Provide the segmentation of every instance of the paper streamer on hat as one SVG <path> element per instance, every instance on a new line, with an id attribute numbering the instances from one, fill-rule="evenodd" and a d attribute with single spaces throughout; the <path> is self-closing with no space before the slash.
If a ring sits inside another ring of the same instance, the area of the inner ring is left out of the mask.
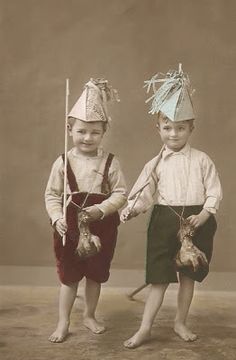
<path id="1" fill-rule="evenodd" d="M 147 89 L 147 94 L 153 89 L 153 95 L 146 100 L 146 103 L 152 101 L 151 106 L 149 112 L 151 114 L 158 114 L 160 111 L 172 121 L 181 121 L 193 119 L 195 118 L 192 101 L 191 97 L 193 93 L 191 87 L 189 78 L 187 74 L 183 72 L 181 63 L 179 65 L 179 70 L 169 70 L 166 74 L 158 73 L 154 75 L 151 79 L 144 82 Z M 158 90 L 157 87 L 158 85 L 161 85 Z"/>

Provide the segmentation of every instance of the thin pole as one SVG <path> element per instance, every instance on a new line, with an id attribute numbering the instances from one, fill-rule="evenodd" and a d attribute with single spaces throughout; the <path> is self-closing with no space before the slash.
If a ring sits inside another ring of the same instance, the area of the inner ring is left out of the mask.
<path id="1" fill-rule="evenodd" d="M 66 223 L 66 208 L 67 208 L 66 204 L 67 198 L 67 161 L 68 141 L 68 109 L 69 89 L 69 80 L 67 77 L 66 81 L 66 85 L 65 104 L 65 144 L 64 151 L 65 155 L 64 166 L 64 183 L 63 202 L 63 218 Z M 64 247 L 65 245 L 66 239 L 66 235 L 64 234 L 62 238 L 62 241 Z"/>
<path id="2" fill-rule="evenodd" d="M 142 290 L 148 286 L 148 284 L 144 283 L 146 284 L 144 284 L 140 286 L 136 289 L 130 293 L 127 294 L 127 296 L 129 299 L 130 300 L 134 300 L 133 297 Z"/>

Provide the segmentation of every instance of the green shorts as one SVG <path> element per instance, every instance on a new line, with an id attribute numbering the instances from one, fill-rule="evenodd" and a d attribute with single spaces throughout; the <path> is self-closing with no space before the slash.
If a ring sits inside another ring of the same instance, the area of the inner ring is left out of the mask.
<path id="1" fill-rule="evenodd" d="M 152 212 L 148 228 L 147 237 L 146 277 L 146 284 L 169 283 L 179 282 L 178 281 L 177 273 L 174 260 L 176 254 L 180 247 L 180 244 L 177 235 L 180 226 L 179 217 L 168 206 L 160 205 L 155 205 Z M 193 242 L 199 249 L 205 253 L 209 264 L 212 256 L 214 235 L 217 227 L 215 218 L 212 214 L 205 224 L 197 229 L 193 238 Z M 200 267 L 195 273 L 191 267 L 186 267 L 182 269 L 178 270 L 190 278 L 199 282 L 201 282 L 207 275 L 209 271 L 209 265 L 205 267 Z M 194 214 L 198 214 L 202 209 L 202 206 L 197 205 L 195 206 L 186 206 L 183 214 L 184 218 Z M 180 215 L 182 211 L 182 206 L 173 206 L 172 208 Z"/>

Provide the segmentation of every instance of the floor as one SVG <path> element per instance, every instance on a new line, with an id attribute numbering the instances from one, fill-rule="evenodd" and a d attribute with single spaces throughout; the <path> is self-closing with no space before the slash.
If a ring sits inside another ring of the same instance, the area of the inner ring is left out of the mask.
<path id="1" fill-rule="evenodd" d="M 145 299 L 148 289 L 144 289 L 135 297 L 136 301 L 130 301 L 127 296 L 128 288 L 118 288 L 104 287 L 102 293 L 98 310 L 98 318 L 106 324 L 107 332 L 100 335 L 92 335 L 81 323 L 81 317 L 83 305 L 82 288 L 78 291 L 80 296 L 76 301 L 71 318 L 71 332 L 66 342 L 59 344 L 53 344 L 47 341 L 47 337 L 54 329 L 57 319 L 58 287 L 10 286 L 0 286 L 0 360 L 7 360 L 90 360 L 130 360 L 134 359 L 151 360 L 236 360 L 236 292 L 196 291 L 189 318 L 189 326 L 199 335 L 199 339 L 192 343 L 186 343 L 176 336 L 172 329 L 173 319 L 175 315 L 176 291 L 168 290 L 161 310 L 154 324 L 151 341 L 136 350 L 128 350 L 123 347 L 123 341 L 133 334 L 140 323 Z"/>

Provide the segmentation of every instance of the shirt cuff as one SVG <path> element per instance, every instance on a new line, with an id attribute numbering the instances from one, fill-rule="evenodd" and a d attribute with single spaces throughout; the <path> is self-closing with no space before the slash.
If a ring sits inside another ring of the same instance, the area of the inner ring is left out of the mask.
<path id="1" fill-rule="evenodd" d="M 100 210 L 99 211 L 103 214 L 102 215 L 100 218 L 101 220 L 104 219 L 105 215 L 105 211 L 104 213 L 103 208 L 102 210 L 98 204 L 93 205 Z"/>
<path id="2" fill-rule="evenodd" d="M 56 214 L 52 216 L 51 215 L 50 221 L 51 219 L 51 225 L 54 226 L 57 220 L 63 217 L 63 214 Z"/>
<path id="3" fill-rule="evenodd" d="M 128 203 L 128 207 L 134 209 L 137 214 L 144 213 L 148 210 L 147 209 L 139 203 L 137 201 L 136 204 L 133 206 L 135 200 L 129 200 Z"/>
<path id="4" fill-rule="evenodd" d="M 104 217 L 109 215 L 117 211 L 123 206 L 126 201 L 126 197 L 122 195 L 121 195 L 114 197 L 113 198 L 112 195 L 108 199 L 99 204 L 93 204 L 96 205 L 98 209 L 102 211 L 104 215 Z"/>
<path id="5" fill-rule="evenodd" d="M 215 208 L 205 207 L 204 205 L 204 209 L 210 213 L 212 214 L 216 214 L 216 209 Z"/>
<path id="6" fill-rule="evenodd" d="M 218 210 L 219 206 L 219 202 L 220 202 L 218 198 L 216 197 L 210 196 L 208 197 L 207 198 L 205 202 L 204 207 L 204 208 L 215 209 L 215 211 Z"/>

